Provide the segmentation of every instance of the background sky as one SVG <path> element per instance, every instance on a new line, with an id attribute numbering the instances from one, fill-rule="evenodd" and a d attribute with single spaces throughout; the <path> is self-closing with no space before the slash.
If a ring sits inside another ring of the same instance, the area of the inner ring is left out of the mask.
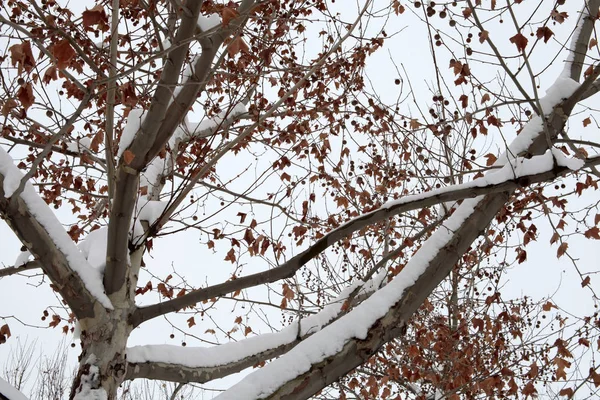
<path id="1" fill-rule="evenodd" d="M 404 90 L 409 82 L 419 103 L 423 104 L 431 99 L 436 69 L 432 62 L 426 26 L 420 22 L 421 12 L 407 5 L 407 11 L 391 27 L 397 34 L 385 44 L 385 48 L 370 58 L 367 74 L 374 91 L 380 95 L 384 103 L 394 101 L 400 93 L 401 87 L 393 84 L 400 69 Z M 537 300 L 552 295 L 553 301 L 574 315 L 590 314 L 598 306 L 591 299 L 589 291 L 581 288 L 579 276 L 572 264 L 566 257 L 556 259 L 556 248 L 549 245 L 552 232 L 548 224 L 540 218 L 537 241 L 527 247 L 528 261 L 511 269 L 504 279 L 503 299 L 530 296 Z M 8 322 L 14 336 L 5 344 L 0 346 L 0 375 L 4 374 L 3 365 L 19 341 L 36 341 L 40 352 L 50 355 L 64 337 L 59 329 L 47 328 L 47 321 L 41 321 L 42 311 L 48 306 L 59 306 L 59 301 L 49 288 L 47 279 L 39 275 L 33 278 L 14 276 L 0 278 L 0 323 Z M 149 270 L 164 276 L 173 269 L 197 285 L 218 283 L 229 278 L 229 269 L 223 267 L 223 253 L 214 253 L 199 244 L 199 234 L 192 232 L 168 236 L 155 241 L 151 258 L 145 258 Z M 575 7 L 564 24 L 552 27 L 560 41 L 548 45 L 530 60 L 535 71 L 545 70 L 539 81 L 541 94 L 562 70 L 564 57 L 551 58 L 572 31 L 579 2 L 570 2 Z M 184 341 L 189 345 L 209 345 L 175 330 L 167 320 L 159 318 L 138 328 L 131 336 L 129 345 L 148 344 L 176 344 Z M 600 247 L 591 241 L 576 237 L 569 240 L 569 251 L 577 260 L 577 264 L 584 272 L 599 271 Z M 216 321 L 197 321 L 198 336 L 205 339 L 204 331 L 215 324 L 230 327 L 235 316 L 242 312 L 241 308 L 249 306 L 233 302 L 221 302 L 218 313 L 212 313 Z M 0 220 L 0 267 L 12 266 L 22 246 L 4 222 Z M 513 26 L 492 21 L 486 27 L 494 37 L 502 52 L 516 54 L 508 38 L 515 34 Z M 502 131 L 503 138 L 496 131 L 478 144 L 497 154 L 502 150 L 504 140 L 511 140 L 516 135 L 507 128 Z M 269 159 L 260 160 L 230 156 L 221 163 L 220 174 L 228 175 L 227 164 L 236 165 L 229 173 L 235 174 L 240 164 L 271 163 Z M 600 199 L 597 193 L 588 192 L 579 198 L 572 195 L 569 205 L 571 211 Z M 572 136 L 593 134 L 592 128 L 580 133 L 581 121 L 587 115 L 577 115 L 571 120 L 574 126 Z M 278 310 L 265 311 L 263 317 L 275 326 L 281 326 L 281 314 Z M 479 76 L 489 73 L 490 79 L 496 76 L 498 69 L 495 65 L 486 65 L 476 65 Z M 93 2 L 75 1 L 69 5 L 76 15 L 93 6 Z M 244 273 L 248 274 L 265 269 L 266 265 L 256 260 L 245 266 Z M 61 221 L 69 221 L 73 218 L 69 210 L 61 209 L 56 212 Z M 71 365 L 76 365 L 79 345 L 68 350 Z M 207 387 L 224 387 L 237 378 L 233 377 L 223 382 L 210 383 Z M 185 326 L 185 316 L 170 316 L 168 320 Z M 591 285 L 594 290 L 600 290 L 600 281 L 592 274 Z M 487 47 L 474 40 L 473 49 L 487 52 Z M 531 83 L 524 73 L 522 85 L 531 90 Z M 146 302 L 156 301 L 157 297 L 145 296 L 139 300 Z M 267 323 L 260 329 L 253 327 L 256 333 L 268 331 Z M 450 74 L 445 63 L 440 66 L 443 74 Z M 212 392 L 205 392 L 200 398 L 212 398 Z M 507 62 L 517 65 L 520 60 L 514 59 Z M 410 103 L 406 106 L 416 112 L 415 106 Z M 234 215 L 239 211 L 233 208 L 230 213 Z M 67 338 L 77 344 L 71 334 Z M 528 15 L 524 6 L 522 15 Z M 175 335 L 174 339 L 168 338 L 171 333 Z"/>

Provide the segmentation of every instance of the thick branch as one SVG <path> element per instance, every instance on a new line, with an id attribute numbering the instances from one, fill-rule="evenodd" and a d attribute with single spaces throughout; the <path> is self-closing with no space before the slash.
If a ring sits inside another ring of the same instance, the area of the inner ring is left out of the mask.
<path id="1" fill-rule="evenodd" d="M 98 302 L 97 298 L 91 294 L 79 275 L 72 269 L 65 253 L 59 249 L 46 229 L 38 220 L 26 202 L 20 196 L 10 199 L 6 197 L 4 186 L 5 177 L 0 173 L 0 216 L 5 219 L 9 226 L 27 248 L 36 258 L 52 282 L 54 287 L 61 295 L 78 319 L 93 317 L 100 308 L 95 306 Z"/>
<path id="2" fill-rule="evenodd" d="M 596 17 L 596 12 L 592 12 L 592 10 L 598 10 L 600 4 L 600 0 L 590 0 L 584 2 L 584 6 L 579 17 L 573 42 L 570 49 L 573 53 L 570 57 L 571 61 L 570 70 L 570 78 L 576 81 L 579 81 L 588 49 L 588 44 L 593 30 Z"/>
<path id="3" fill-rule="evenodd" d="M 135 137 L 129 149 L 136 156 L 130 164 L 126 164 L 122 156 L 116 173 L 114 200 L 111 210 L 108 228 L 107 262 L 105 271 L 104 284 L 107 294 L 112 294 L 120 290 L 124 285 L 127 273 L 128 239 L 130 225 L 138 189 L 139 173 L 145 166 L 149 149 L 154 145 L 158 129 L 163 121 L 174 90 L 189 47 L 187 40 L 194 34 L 202 0 L 190 1 L 186 6 L 191 12 L 191 16 L 184 16 L 176 37 L 176 43 L 187 43 L 181 46 L 173 46 L 173 50 L 169 52 L 166 62 L 151 105 L 144 119 L 141 130 Z"/>
<path id="4" fill-rule="evenodd" d="M 132 316 L 132 325 L 137 326 L 148 320 L 167 313 L 176 311 L 199 302 L 240 290 L 292 277 L 301 267 L 338 241 L 365 227 L 405 212 L 432 206 L 445 202 L 465 199 L 493 193 L 510 192 L 525 185 L 549 181 L 570 172 L 569 168 L 562 166 L 557 166 L 547 171 L 531 175 L 519 176 L 496 183 L 485 184 L 486 180 L 476 180 L 465 184 L 429 192 L 422 195 L 410 196 L 400 201 L 383 206 L 379 209 L 361 216 L 350 221 L 318 240 L 309 248 L 278 267 L 262 272 L 239 278 L 206 288 L 195 290 L 175 299 L 145 307 L 138 308 Z M 600 158 L 594 158 L 585 165 L 592 165 L 600 163 Z M 508 166 L 503 169 L 509 169 L 512 167 Z M 497 173 L 501 174 L 502 170 Z"/>

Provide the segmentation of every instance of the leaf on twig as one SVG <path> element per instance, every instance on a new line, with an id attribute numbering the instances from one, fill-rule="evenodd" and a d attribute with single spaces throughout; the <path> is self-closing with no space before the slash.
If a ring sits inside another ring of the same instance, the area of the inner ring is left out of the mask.
<path id="1" fill-rule="evenodd" d="M 135 156 L 135 154 L 131 151 L 129 150 L 125 150 L 123 154 L 123 158 L 125 162 L 126 165 L 129 165 L 134 160 Z"/>
<path id="2" fill-rule="evenodd" d="M 520 33 L 517 33 L 516 35 L 510 38 L 510 42 L 515 44 L 517 47 L 518 51 L 524 51 L 527 45 L 528 41 L 528 40 L 525 36 Z"/>
<path id="3" fill-rule="evenodd" d="M 58 69 L 64 69 L 68 67 L 71 61 L 76 54 L 68 40 L 65 39 L 58 42 L 52 46 L 52 54 L 56 58 L 57 64 Z"/>
<path id="4" fill-rule="evenodd" d="M 543 39 L 546 44 L 549 40 L 554 34 L 554 32 L 549 28 L 545 26 L 537 29 L 536 34 L 536 35 L 538 39 Z"/>

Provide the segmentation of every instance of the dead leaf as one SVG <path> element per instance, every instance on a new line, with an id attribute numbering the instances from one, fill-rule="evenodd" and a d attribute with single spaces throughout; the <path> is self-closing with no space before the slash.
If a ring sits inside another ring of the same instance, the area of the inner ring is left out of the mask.
<path id="1" fill-rule="evenodd" d="M 545 26 L 537 29 L 536 34 L 536 35 L 538 39 L 543 39 L 546 44 L 549 40 L 554 34 L 554 32 L 549 28 Z"/>
<path id="2" fill-rule="evenodd" d="M 481 104 L 482 104 L 490 100 L 490 95 L 487 93 L 486 93 L 482 96 L 481 100 Z"/>
<path id="3" fill-rule="evenodd" d="M 583 287 L 585 287 L 590 284 L 591 279 L 589 275 L 587 276 L 582 280 L 581 285 Z"/>
<path id="4" fill-rule="evenodd" d="M 11 337 L 11 332 L 9 326 L 6 324 L 5 324 L 0 327 L 0 335 L 4 335 L 8 338 Z"/>
<path id="5" fill-rule="evenodd" d="M 238 17 L 240 13 L 236 10 L 229 7 L 224 7 L 222 10 L 222 20 L 223 26 L 227 27 L 229 25 L 230 21 Z"/>
<path id="6" fill-rule="evenodd" d="M 10 47 L 9 49 L 11 53 L 11 62 L 13 66 L 17 66 L 19 76 L 23 71 L 30 72 L 35 65 L 34 58 L 31 49 L 30 42 L 26 40 L 20 44 L 16 44 Z"/>
<path id="7" fill-rule="evenodd" d="M 551 13 L 551 17 L 557 22 L 560 24 L 562 24 L 568 16 L 569 15 L 565 12 L 558 12 L 555 8 Z"/>
<path id="8" fill-rule="evenodd" d="M 557 257 L 559 258 L 565 254 L 568 248 L 568 244 L 567 242 L 563 242 L 559 247 L 557 251 Z"/>
<path id="9" fill-rule="evenodd" d="M 596 38 L 592 38 L 590 41 L 589 45 L 589 49 L 591 49 L 595 46 L 598 44 L 596 43 L 598 43 Z"/>
<path id="10" fill-rule="evenodd" d="M 25 109 L 26 110 L 34 103 L 35 97 L 33 93 L 33 89 L 31 83 L 27 83 L 26 85 L 22 86 L 21 87 L 18 92 L 17 97 Z"/>
<path id="11" fill-rule="evenodd" d="M 64 69 L 68 67 L 71 61 L 76 54 L 68 40 L 64 39 L 56 43 L 52 47 L 52 54 L 56 59 L 58 69 Z"/>
<path id="12" fill-rule="evenodd" d="M 587 230 L 584 234 L 585 237 L 589 239 L 593 238 L 594 239 L 600 240 L 600 230 L 599 228 L 595 226 Z"/>
<path id="13" fill-rule="evenodd" d="M 1 114 L 5 117 L 7 117 L 13 109 L 17 107 L 18 105 L 17 101 L 11 98 L 10 98 L 2 105 Z"/>
<path id="14" fill-rule="evenodd" d="M 42 79 L 43 83 L 47 85 L 48 84 L 52 81 L 58 79 L 57 69 L 56 66 L 52 65 L 45 71 L 43 78 Z"/>
<path id="15" fill-rule="evenodd" d="M 105 27 L 108 28 L 108 18 L 106 13 L 102 5 L 99 4 L 91 9 L 87 10 L 82 13 L 83 26 L 86 28 L 96 25 L 103 31 Z"/>
<path id="16" fill-rule="evenodd" d="M 586 127 L 591 124 L 591 120 L 590 117 L 587 117 L 587 118 L 583 120 L 583 126 Z"/>
<path id="17" fill-rule="evenodd" d="M 125 150 L 123 154 L 123 158 L 125 162 L 126 165 L 129 165 L 134 160 L 135 156 L 135 154 L 131 151 L 129 150 Z"/>
<path id="18" fill-rule="evenodd" d="M 492 166 L 497 160 L 497 158 L 494 154 L 490 153 L 484 156 L 487 160 L 486 162 L 486 166 Z"/>
<path id="19" fill-rule="evenodd" d="M 489 37 L 489 32 L 486 30 L 484 30 L 479 33 L 479 42 L 483 44 Z"/>
<path id="20" fill-rule="evenodd" d="M 528 41 L 528 40 L 525 36 L 520 33 L 519 33 L 514 36 L 510 38 L 510 42 L 515 44 L 517 47 L 518 51 L 524 51 L 527 45 Z"/>
<path id="21" fill-rule="evenodd" d="M 236 55 L 237 53 L 242 52 L 247 53 L 249 52 L 249 48 L 248 46 L 243 39 L 239 36 L 237 36 L 230 44 L 227 49 L 229 56 L 232 57 Z"/>

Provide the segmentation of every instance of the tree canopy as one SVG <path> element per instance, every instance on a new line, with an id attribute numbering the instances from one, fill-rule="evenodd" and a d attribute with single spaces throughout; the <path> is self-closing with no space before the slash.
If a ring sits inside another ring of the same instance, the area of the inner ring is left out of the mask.
<path id="1" fill-rule="evenodd" d="M 392 0 L 336 1 L 113 0 L 78 2 L 54 0 L 0 0 L 0 119 L 0 215 L 6 224 L 0 235 L 16 237 L 22 246 L 15 262 L 0 254 L 0 288 L 10 294 L 0 308 L 0 343 L 6 346 L 37 323 L 33 315 L 18 315 L 19 302 L 35 302 L 44 328 L 75 335 L 79 366 L 68 396 L 72 399 L 132 398 L 126 382 L 144 379 L 205 385 L 229 377 L 216 399 L 427 399 L 597 396 L 600 376 L 597 356 L 600 338 L 594 277 L 600 237 L 598 110 L 593 100 L 600 87 L 600 49 L 595 31 L 600 1 L 471 0 L 440 2 Z M 18 294 L 31 284 L 57 298 L 52 304 Z M 551 284 L 563 280 L 567 299 Z M 532 296 L 525 292 L 534 286 L 543 292 Z"/>

